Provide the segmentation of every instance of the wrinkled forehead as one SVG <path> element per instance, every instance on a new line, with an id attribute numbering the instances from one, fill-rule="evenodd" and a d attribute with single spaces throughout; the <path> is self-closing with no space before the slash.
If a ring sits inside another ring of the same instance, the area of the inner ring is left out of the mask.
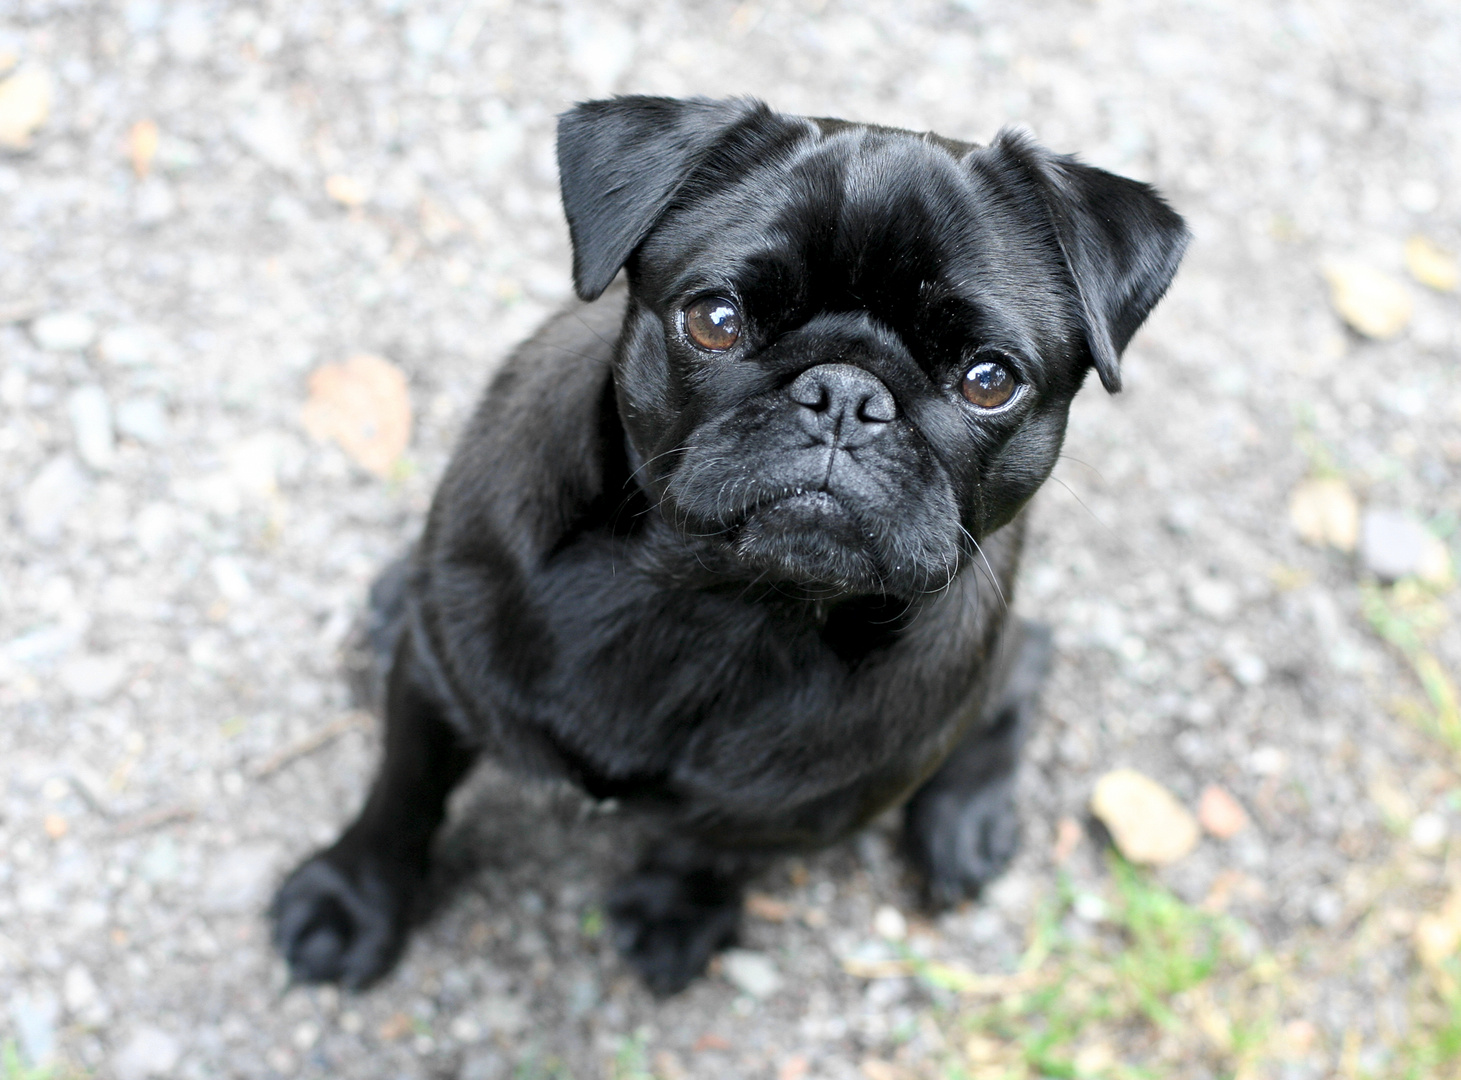
<path id="1" fill-rule="evenodd" d="M 911 134 L 853 128 L 822 139 L 807 139 L 761 161 L 712 161 L 682 192 L 675 206 L 646 244 L 642 254 L 650 265 L 662 259 L 677 266 L 662 283 L 672 292 L 716 287 L 715 275 L 733 282 L 749 275 L 759 281 L 782 279 L 818 294 L 804 298 L 832 307 L 867 304 L 882 293 L 891 304 L 912 302 L 911 291 L 990 295 L 1012 276 L 1010 263 L 1020 244 L 1017 209 L 945 148 Z"/>

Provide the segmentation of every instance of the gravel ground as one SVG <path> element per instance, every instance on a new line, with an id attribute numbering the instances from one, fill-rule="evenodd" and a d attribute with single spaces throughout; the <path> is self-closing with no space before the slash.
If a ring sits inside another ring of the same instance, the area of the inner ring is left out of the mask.
<path id="1" fill-rule="evenodd" d="M 1185 900 L 1223 895 L 1271 949 L 1305 942 L 1311 956 L 1286 1005 L 1316 1036 L 1281 1076 L 1355 1075 L 1353 1061 L 1382 1065 L 1416 978 L 1407 928 L 1461 874 L 1450 836 L 1461 832 L 1457 763 L 1391 706 L 1418 693 L 1412 672 L 1365 621 L 1365 573 L 1350 555 L 1303 545 L 1289 524 L 1290 491 L 1316 472 L 1341 476 L 1367 505 L 1412 513 L 1443 536 L 1461 520 L 1461 309 L 1456 296 L 1406 283 L 1415 311 L 1400 335 L 1381 343 L 1348 332 L 1332 310 L 1320 266 L 1342 255 L 1404 279 L 1401 249 L 1412 232 L 1461 249 L 1461 9 L 1449 0 L 1404 3 L 1105 0 L 799 3 L 217 2 L 10 0 L 0 7 L 0 65 L 51 74 L 54 101 L 30 148 L 0 151 L 0 761 L 0 1038 L 62 1077 L 630 1077 L 640 1056 L 662 1077 L 891 1077 L 866 1059 L 897 1058 L 917 1076 L 942 1046 L 924 991 L 910 979 L 859 980 L 842 968 L 915 902 L 885 829 L 769 876 L 743 952 L 676 1000 L 657 1004 L 630 980 L 599 931 L 596 897 L 626 861 L 631 824 L 486 770 L 462 795 L 444 845 L 441 900 L 396 973 L 363 996 L 288 987 L 261 917 L 270 890 L 296 858 L 331 837 L 360 801 L 377 752 L 374 725 L 349 712 L 339 653 L 373 571 L 413 535 L 467 409 L 505 351 L 570 292 L 552 152 L 554 115 L 573 101 L 614 91 L 760 95 L 779 108 L 988 139 L 1003 123 L 1027 124 L 1048 145 L 1161 185 L 1197 236 L 1173 290 L 1128 353 L 1126 393 L 1109 400 L 1094 383 L 1076 403 L 1064 462 L 1039 500 L 1020 606 L 1055 625 L 1060 657 L 1024 776 L 1025 852 L 984 902 L 914 927 L 921 949 L 978 971 L 1006 970 L 1022 951 L 1031 909 L 1054 889 L 1056 821 L 1082 815 L 1097 775 L 1131 764 L 1189 803 L 1217 782 L 1247 806 L 1254 825 L 1161 871 Z M 406 459 L 382 481 L 307 433 L 300 418 L 312 369 L 366 351 L 405 371 L 416 424 Z M 1360 958 L 1345 951 L 1376 875 L 1398 867 L 1411 896 Z M 1433 655 L 1461 671 L 1460 602 L 1450 592 Z M 1065 866 L 1076 881 L 1099 882 L 1105 870 L 1087 841 Z M 161 133 L 145 178 L 128 158 L 146 139 L 145 120 Z"/>

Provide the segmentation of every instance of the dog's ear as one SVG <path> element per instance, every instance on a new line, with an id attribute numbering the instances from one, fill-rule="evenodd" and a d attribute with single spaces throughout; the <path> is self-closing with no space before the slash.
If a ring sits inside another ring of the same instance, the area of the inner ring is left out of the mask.
<path id="1" fill-rule="evenodd" d="M 579 104 L 559 117 L 557 151 L 562 198 L 572 240 L 574 288 L 583 300 L 593 300 L 603 292 L 673 199 L 676 191 L 708 151 L 729 129 L 757 113 L 770 113 L 764 105 L 748 99 L 719 100 L 628 96 Z"/>
<path id="2" fill-rule="evenodd" d="M 1152 187 L 1044 150 L 1020 132 L 1002 130 L 991 146 L 972 155 L 976 159 L 989 156 L 1019 169 L 1038 193 L 1072 277 L 1085 326 L 1091 359 L 1105 388 L 1113 394 L 1121 389 L 1119 358 L 1132 336 L 1167 289 L 1191 236 L 1184 222 Z"/>

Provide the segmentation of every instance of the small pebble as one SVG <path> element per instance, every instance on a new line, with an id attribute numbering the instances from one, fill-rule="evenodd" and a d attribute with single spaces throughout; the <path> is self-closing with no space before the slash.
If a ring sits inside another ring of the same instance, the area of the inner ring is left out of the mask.
<path id="1" fill-rule="evenodd" d="M 68 396 L 67 407 L 72 426 L 77 453 L 88 466 L 99 471 L 108 470 L 115 462 L 114 432 L 110 407 L 105 391 L 98 385 L 87 384 L 76 389 Z"/>
<path id="2" fill-rule="evenodd" d="M 96 337 L 96 326 L 92 318 L 84 313 L 75 311 L 62 311 L 44 315 L 34 320 L 30 326 L 31 337 L 39 348 L 54 352 L 78 351 L 88 347 Z"/>
<path id="3" fill-rule="evenodd" d="M 213 50 L 213 36 L 211 22 L 205 9 L 191 4 L 183 4 L 175 8 L 167 19 L 164 29 L 164 36 L 172 56 L 185 63 L 194 63 L 204 60 Z"/>
<path id="4" fill-rule="evenodd" d="M 81 701 L 98 702 L 109 698 L 121 684 L 128 668 L 122 658 L 112 655 L 90 654 L 77 657 L 63 665 L 58 674 L 58 681 L 72 696 Z"/>
<path id="5" fill-rule="evenodd" d="M 873 920 L 873 928 L 878 935 L 886 940 L 893 941 L 902 941 L 907 935 L 907 923 L 903 914 L 893 907 L 888 905 L 882 905 L 876 910 Z"/>
<path id="6" fill-rule="evenodd" d="M 1440 814 L 1432 811 L 1428 811 L 1417 815 L 1411 824 L 1409 836 L 1412 843 L 1420 854 L 1431 855 L 1439 854 L 1444 848 L 1448 831 L 1446 819 Z"/>
<path id="7" fill-rule="evenodd" d="M 1343 902 L 1338 894 L 1328 889 L 1322 889 L 1311 900 L 1309 908 L 1310 916 L 1317 925 L 1327 928 L 1336 925 L 1343 916 Z"/>
<path id="8" fill-rule="evenodd" d="M 10 1002 L 9 1013 L 15 1032 L 19 1037 L 20 1049 L 25 1061 L 34 1066 L 44 1068 L 54 1060 L 56 1049 L 56 1025 L 59 1013 L 59 1003 L 53 995 L 44 992 L 36 995 L 21 993 Z M 7 1068 L 6 1077 L 12 1075 Z"/>
<path id="9" fill-rule="evenodd" d="M 1190 604 L 1196 612 L 1220 621 L 1226 621 L 1236 613 L 1239 603 L 1239 596 L 1236 588 L 1229 583 L 1212 578 L 1203 578 L 1189 585 L 1187 589 L 1187 596 Z"/>
<path id="10" fill-rule="evenodd" d="M 68 968 L 64 977 L 63 996 L 66 1007 L 72 1014 L 78 1014 L 88 1010 L 98 999 L 98 987 L 89 970 L 78 962 Z"/>
<path id="11" fill-rule="evenodd" d="M 85 495 L 87 486 L 86 475 L 69 455 L 60 455 L 50 460 L 34 477 L 20 494 L 20 521 L 32 538 L 44 542 L 54 541 L 72 511 Z"/>
<path id="12" fill-rule="evenodd" d="M 170 185 L 160 177 L 152 176 L 141 182 L 138 186 L 134 195 L 133 212 L 134 218 L 139 225 L 153 226 L 163 223 L 175 215 L 178 206 L 177 199 Z"/>
<path id="13" fill-rule="evenodd" d="M 1407 515 L 1390 509 L 1370 508 L 1364 515 L 1361 529 L 1360 554 L 1364 567 L 1383 581 L 1391 582 L 1411 575 L 1436 584 L 1444 584 L 1451 575 L 1450 557 L 1445 545 L 1421 524 Z"/>
<path id="14" fill-rule="evenodd" d="M 761 999 L 771 996 L 781 987 L 783 980 L 773 961 L 763 953 L 740 949 L 731 949 L 722 954 L 722 965 L 725 976 L 735 986 L 750 997 Z"/>
<path id="15" fill-rule="evenodd" d="M 1120 852 L 1133 862 L 1157 865 L 1172 863 L 1188 855 L 1196 846 L 1200 838 L 1197 822 L 1169 790 L 1156 781 L 1133 769 L 1113 769 L 1098 780 L 1091 798 L 1091 810 L 1106 826 Z"/>
<path id="16" fill-rule="evenodd" d="M 155 1026 L 139 1027 L 112 1060 L 112 1070 L 117 1080 L 148 1080 L 155 1077 L 166 1077 L 172 1072 L 181 1056 L 181 1046 L 175 1037 Z"/>
<path id="17" fill-rule="evenodd" d="M 1248 815 L 1240 803 L 1225 789 L 1217 785 L 1208 785 L 1201 794 L 1197 816 L 1200 823 L 1209 834 L 1219 839 L 1230 839 L 1246 828 L 1249 823 Z"/>
<path id="18" fill-rule="evenodd" d="M 167 441 L 171 431 L 165 406 L 161 397 L 153 394 L 125 398 L 115 409 L 115 422 L 117 430 L 123 435 L 149 446 L 160 446 Z"/>
<path id="19" fill-rule="evenodd" d="M 109 363 L 121 366 L 142 366 L 157 358 L 161 342 L 156 330 L 142 326 L 125 326 L 111 329 L 102 335 L 98 347 L 99 356 Z"/>

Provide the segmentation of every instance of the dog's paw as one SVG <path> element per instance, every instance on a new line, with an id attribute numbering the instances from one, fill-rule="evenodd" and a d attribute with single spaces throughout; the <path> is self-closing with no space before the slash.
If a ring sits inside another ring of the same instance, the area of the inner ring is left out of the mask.
<path id="1" fill-rule="evenodd" d="M 616 948 L 657 996 L 676 994 L 704 971 L 714 953 L 734 943 L 742 909 L 741 885 L 705 869 L 682 873 L 660 869 L 644 869 L 620 883 L 608 898 L 607 909 L 612 923 Z"/>
<path id="2" fill-rule="evenodd" d="M 924 875 L 928 902 L 935 908 L 947 907 L 979 894 L 983 887 L 1004 871 L 1018 850 L 1022 831 L 1013 798 L 1013 783 L 1002 779 L 970 792 L 953 790 L 929 791 L 908 806 L 904 824 L 904 840 L 910 858 Z"/>
<path id="3" fill-rule="evenodd" d="M 327 851 L 306 861 L 294 871 L 277 892 L 271 909 L 275 944 L 288 962 L 292 978 L 301 982 L 336 982 L 353 989 L 364 987 L 385 973 L 393 964 L 404 945 L 411 892 L 409 874 L 389 874 L 363 860 L 350 867 L 336 864 Z"/>

